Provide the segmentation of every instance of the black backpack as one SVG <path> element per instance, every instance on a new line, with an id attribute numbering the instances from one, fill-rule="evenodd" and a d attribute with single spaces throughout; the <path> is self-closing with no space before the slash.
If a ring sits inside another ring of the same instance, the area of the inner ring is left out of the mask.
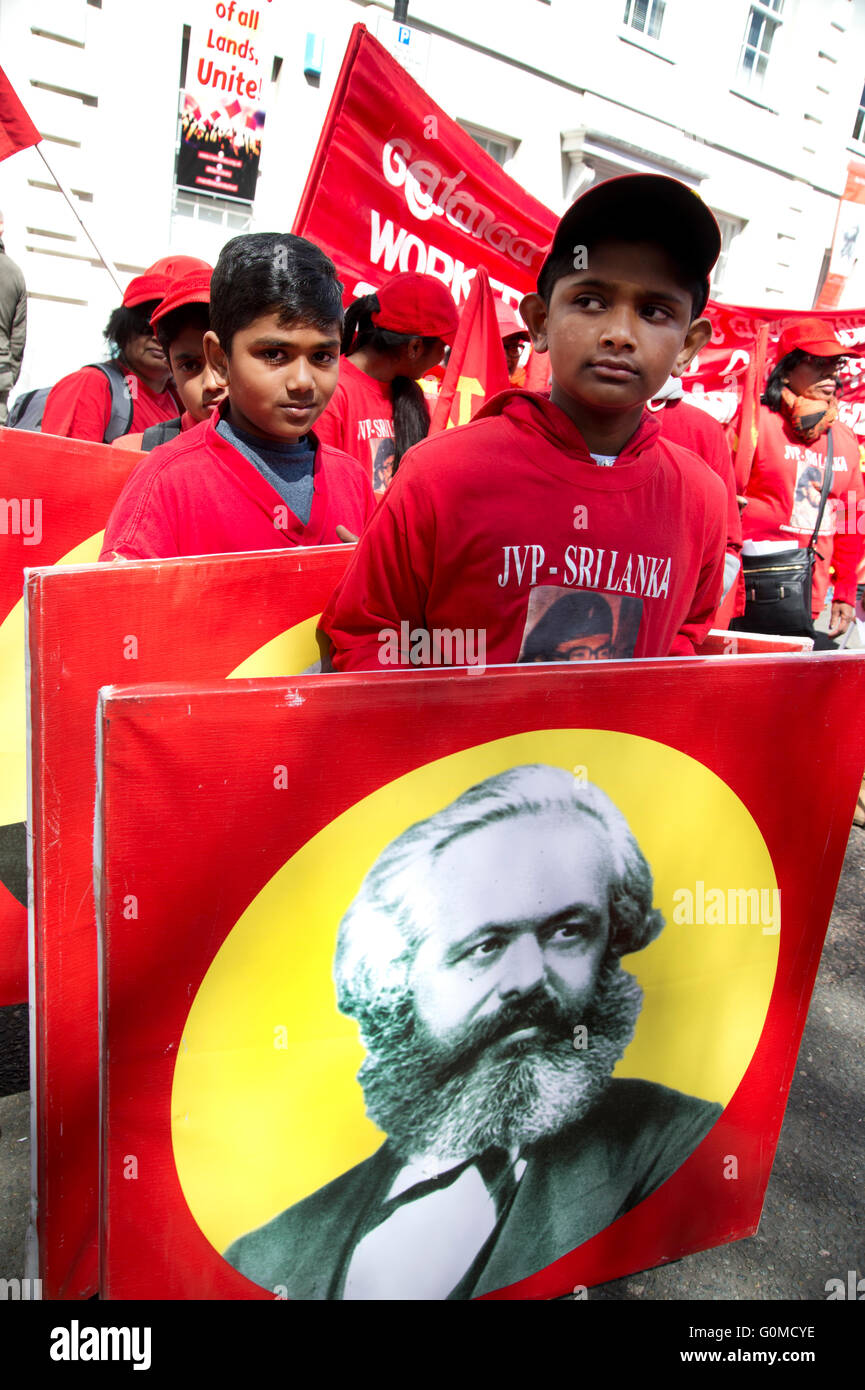
<path id="1" fill-rule="evenodd" d="M 162 421 L 147 428 L 143 433 L 140 449 L 148 452 L 164 443 L 168 442 L 177 437 L 181 432 L 181 416 L 167 421 Z"/>
<path id="2" fill-rule="evenodd" d="M 132 424 L 134 402 L 124 373 L 116 362 L 110 362 L 88 364 L 104 374 L 108 381 L 111 393 L 111 414 L 103 439 L 106 444 L 129 432 Z M 7 428 L 41 432 L 42 423 L 46 402 L 52 388 L 36 388 L 18 397 L 8 414 Z"/>

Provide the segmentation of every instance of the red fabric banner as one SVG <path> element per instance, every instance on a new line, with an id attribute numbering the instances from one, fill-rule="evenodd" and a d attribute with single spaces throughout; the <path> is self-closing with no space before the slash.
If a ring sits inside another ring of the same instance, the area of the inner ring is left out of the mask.
<path id="1" fill-rule="evenodd" d="M 31 120 L 4 71 L 0 67 L 0 161 L 4 160 L 20 150 L 38 144 L 42 137 Z"/>
<path id="2" fill-rule="evenodd" d="M 467 423 L 487 398 L 509 388 L 507 365 L 495 311 L 495 305 L 486 270 L 482 265 L 478 270 L 459 324 L 431 420 L 430 434 L 445 428 Z"/>
<path id="3" fill-rule="evenodd" d="M 705 409 L 725 426 L 734 454 L 740 445 L 740 434 L 745 439 L 768 374 L 774 364 L 778 337 L 791 318 L 814 317 L 829 323 L 843 344 L 848 347 L 865 344 L 865 310 L 815 311 L 784 310 L 710 302 L 705 313 L 712 323 L 713 332 L 711 342 L 700 352 L 682 382 L 691 402 Z M 841 374 L 845 388 L 839 404 L 839 418 L 865 443 L 865 359 L 851 357 Z M 743 421 L 743 404 L 747 399 L 746 414 Z"/>
<path id="4" fill-rule="evenodd" d="M 346 288 L 346 302 L 379 286 L 393 272 L 412 271 L 429 274 L 447 284 L 459 308 L 466 302 L 477 266 L 486 266 L 494 293 L 516 308 L 524 295 L 535 288 L 536 276 L 558 219 L 540 202 L 528 194 L 406 73 L 379 42 L 360 24 L 354 26 L 292 230 L 314 241 L 334 259 Z"/>
<path id="5" fill-rule="evenodd" d="M 25 567 L 78 563 L 97 560 L 104 526 L 124 484 L 141 457 L 137 452 L 113 449 L 106 445 L 0 428 L 0 1006 L 27 1001 L 26 867 L 24 825 L 26 814 L 26 724 L 23 585 Z"/>
<path id="6" fill-rule="evenodd" d="M 549 1299 L 753 1233 L 757 1226 L 865 760 L 865 724 L 849 717 L 865 696 L 865 655 L 836 660 L 807 654 L 590 664 L 591 669 L 405 672 L 259 683 L 112 689 L 101 696 L 99 821 L 102 1119 L 101 1293 L 104 1298 L 337 1300 L 347 1297 Z M 601 918 L 624 850 L 620 819 L 613 854 L 610 803 L 629 828 L 651 878 L 637 910 L 633 859 L 622 895 L 631 925 L 653 908 L 648 937 L 622 936 L 604 968 L 636 979 L 636 1031 L 614 1046 L 609 1041 L 621 1009 L 606 994 L 604 1083 L 576 1119 L 555 1104 L 583 1070 L 595 1027 L 588 985 L 608 932 L 624 930 L 624 914 Z M 422 1164 L 426 1149 L 401 1147 L 426 1126 L 447 1130 L 462 1196 L 438 1188 L 440 1207 L 390 1200 L 446 1169 Z M 491 1203 L 483 1160 L 507 1133 L 518 1155 L 504 1207 Z M 538 999 L 539 980 L 563 1014 L 533 1027 L 515 1005 Z M 815 758 L 789 756 L 844 720 L 850 737 L 822 740 Z M 418 1068 L 407 1040 L 421 1032 L 439 1045 Z M 527 1079 L 556 1054 L 542 1091 Z M 325 752 L 339 744 L 338 776 Z"/>
<path id="7" fill-rule="evenodd" d="M 338 546 L 34 571 L 28 576 L 27 605 L 30 670 L 30 713 L 36 1023 L 34 1064 L 37 1077 L 37 1232 L 45 1298 L 84 1298 L 96 1291 L 98 1110 L 97 1077 L 97 991 L 92 862 L 93 807 L 95 794 L 95 707 L 98 688 L 111 682 L 128 681 L 131 672 L 144 681 L 239 678 L 301 671 L 319 659 L 314 630 L 317 616 L 345 569 L 353 547 Z M 125 452 L 94 445 L 115 457 Z"/>

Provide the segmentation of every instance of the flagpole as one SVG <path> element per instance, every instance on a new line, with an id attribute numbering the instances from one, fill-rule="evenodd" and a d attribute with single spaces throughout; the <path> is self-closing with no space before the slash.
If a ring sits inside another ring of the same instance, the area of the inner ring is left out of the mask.
<path id="1" fill-rule="evenodd" d="M 55 172 L 45 155 L 40 144 L 34 145 L 54 182 L 60 190 L 99 258 L 113 280 L 122 299 L 123 289 L 120 283 L 116 269 L 111 261 L 103 254 L 79 213 L 76 207 L 71 194 Z"/>

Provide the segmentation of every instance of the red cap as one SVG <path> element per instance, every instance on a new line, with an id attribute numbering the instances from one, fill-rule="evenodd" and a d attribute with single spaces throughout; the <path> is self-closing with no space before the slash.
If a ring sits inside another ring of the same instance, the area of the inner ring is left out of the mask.
<path id="1" fill-rule="evenodd" d="M 779 360 L 798 348 L 815 357 L 861 356 L 865 350 L 861 347 L 845 347 L 836 336 L 830 324 L 820 319 L 803 317 L 789 321 L 779 337 L 777 352 Z"/>
<path id="2" fill-rule="evenodd" d="M 523 341 L 528 341 L 530 336 L 511 306 L 496 298 L 495 303 L 495 310 L 501 338 L 506 339 L 519 335 Z"/>
<path id="3" fill-rule="evenodd" d="M 213 271 L 209 268 L 197 270 L 174 283 L 152 314 L 150 322 L 154 327 L 160 319 L 177 308 L 191 304 L 210 304 L 210 285 Z"/>
<path id="4" fill-rule="evenodd" d="M 380 309 L 372 313 L 371 318 L 378 328 L 402 334 L 439 338 L 452 345 L 459 322 L 459 317 L 452 296 L 440 280 L 419 273 L 405 272 L 392 277 L 376 294 Z"/>
<path id="5" fill-rule="evenodd" d="M 149 267 L 146 271 L 132 280 L 126 288 L 121 303 L 126 307 L 131 307 L 151 301 L 160 301 L 165 297 L 174 282 L 196 271 L 204 269 L 211 271 L 208 263 L 198 258 L 183 256 L 172 256 L 162 258 Z"/>

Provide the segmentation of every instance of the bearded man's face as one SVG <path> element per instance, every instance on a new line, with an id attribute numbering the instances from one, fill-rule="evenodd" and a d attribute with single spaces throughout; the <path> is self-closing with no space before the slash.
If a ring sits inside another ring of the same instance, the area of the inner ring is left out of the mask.
<path id="1" fill-rule="evenodd" d="M 403 1154 L 464 1158 L 491 1146 L 510 1148 L 551 1136 L 586 1112 L 604 1089 L 633 1032 L 641 1001 L 639 986 L 616 962 L 606 962 L 612 866 L 603 830 L 590 816 L 549 813 L 513 817 L 456 838 L 418 878 L 418 918 L 425 935 L 413 962 L 406 997 L 361 1021 L 368 1055 L 359 1075 L 370 1115 Z M 586 1047 L 575 1046 L 575 1030 L 582 1026 L 587 1030 Z"/>

